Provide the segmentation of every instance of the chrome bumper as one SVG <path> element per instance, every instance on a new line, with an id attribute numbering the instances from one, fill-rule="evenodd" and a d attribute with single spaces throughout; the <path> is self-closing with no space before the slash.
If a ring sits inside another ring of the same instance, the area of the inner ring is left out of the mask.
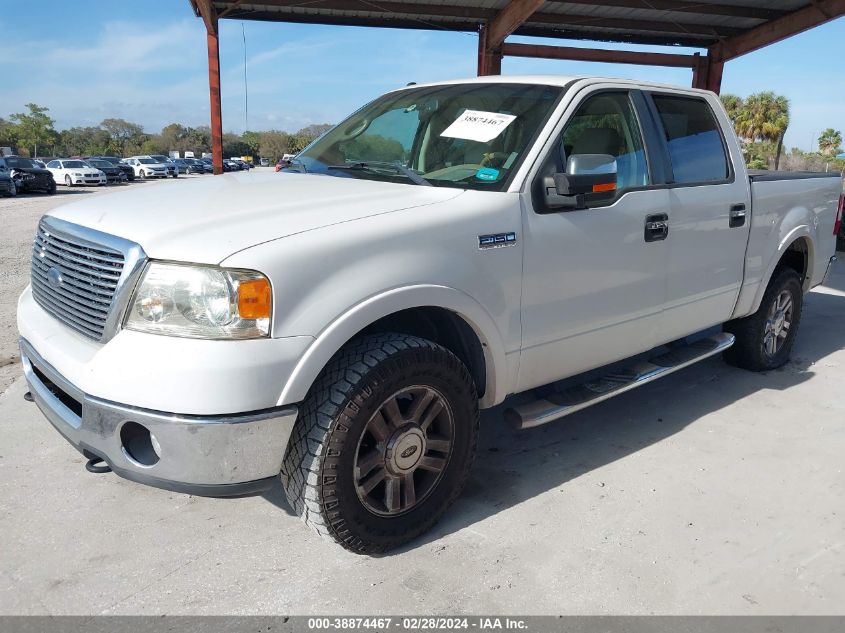
<path id="1" fill-rule="evenodd" d="M 148 410 L 110 402 L 85 394 L 66 380 L 36 352 L 25 339 L 20 339 L 21 359 L 28 386 L 38 407 L 57 430 L 86 457 L 103 459 L 116 474 L 134 481 L 170 490 L 210 496 L 238 495 L 269 488 L 280 471 L 285 452 L 298 412 L 297 407 L 291 406 L 249 413 L 214 416 L 179 415 Z M 154 442 L 138 440 L 138 425 L 154 436 Z"/>

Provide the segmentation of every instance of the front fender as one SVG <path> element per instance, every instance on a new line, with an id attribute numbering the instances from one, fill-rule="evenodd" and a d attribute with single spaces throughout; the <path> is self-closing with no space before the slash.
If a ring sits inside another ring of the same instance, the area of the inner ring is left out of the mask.
<path id="1" fill-rule="evenodd" d="M 502 401 L 507 394 L 507 361 L 503 339 L 492 318 L 477 301 L 464 292 L 450 287 L 434 285 L 415 285 L 386 291 L 362 301 L 334 319 L 318 335 L 299 360 L 284 387 L 278 401 L 279 405 L 302 401 L 319 374 L 333 356 L 343 345 L 364 328 L 382 318 L 405 309 L 427 306 L 444 308 L 454 312 L 464 319 L 479 337 L 485 357 L 487 382 L 485 395 L 479 403 L 483 408 Z"/>

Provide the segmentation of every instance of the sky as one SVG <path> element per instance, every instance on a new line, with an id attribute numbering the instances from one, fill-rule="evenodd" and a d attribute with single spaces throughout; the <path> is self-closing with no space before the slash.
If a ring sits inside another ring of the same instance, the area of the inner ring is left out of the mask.
<path id="1" fill-rule="evenodd" d="M 143 125 L 147 132 L 156 132 L 173 121 L 191 126 L 208 125 L 209 111 L 206 39 L 202 21 L 194 16 L 187 0 L 147 0 L 143 2 L 88 0 L 83 3 L 54 0 L 23 1 L 0 0 L 0 53 L 6 61 L 0 87 L 0 118 L 23 110 L 27 102 L 48 106 L 57 128 L 96 125 L 106 117 L 120 117 Z M 409 83 L 475 76 L 477 37 L 474 33 L 363 28 L 222 20 L 220 41 L 223 124 L 226 131 L 279 129 L 293 132 L 312 123 L 335 123 L 381 93 Z M 845 75 L 841 61 L 845 30 L 845 17 L 725 64 L 722 92 L 743 95 L 769 89 L 790 98 L 792 120 L 784 145 L 814 150 L 820 131 L 828 126 L 845 131 Z M 504 58 L 502 74 L 592 75 L 651 80 L 687 86 L 691 83 L 691 70 L 596 63 Z M 586 42 L 513 37 L 508 40 L 588 47 Z M 622 46 L 603 43 L 596 47 L 666 52 L 666 47 Z M 247 70 L 248 118 L 245 106 L 244 60 Z M 673 48 L 668 52 L 691 53 L 693 49 Z"/>

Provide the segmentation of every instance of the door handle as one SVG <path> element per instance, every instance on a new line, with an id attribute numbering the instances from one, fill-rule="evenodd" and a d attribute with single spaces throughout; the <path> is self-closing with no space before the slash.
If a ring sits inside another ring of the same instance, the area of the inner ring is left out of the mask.
<path id="1" fill-rule="evenodd" d="M 746 218 L 746 208 L 744 203 L 738 203 L 740 204 L 735 204 L 730 207 L 729 218 L 729 227 L 732 228 L 740 227 L 744 226 Z"/>
<path id="2" fill-rule="evenodd" d="M 668 223 L 668 214 L 664 213 L 647 215 L 645 219 L 644 238 L 645 242 L 651 242 L 663 240 L 667 238 L 669 230 Z"/>

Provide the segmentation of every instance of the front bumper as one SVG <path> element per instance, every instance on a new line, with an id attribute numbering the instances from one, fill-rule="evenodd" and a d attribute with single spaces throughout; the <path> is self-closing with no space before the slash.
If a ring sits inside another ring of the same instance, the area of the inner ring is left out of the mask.
<path id="1" fill-rule="evenodd" d="M 38 407 L 53 425 L 68 441 L 88 458 L 98 457 L 105 461 L 115 473 L 127 479 L 174 491 L 213 496 L 232 496 L 265 489 L 270 486 L 280 471 L 286 448 L 298 411 L 295 405 L 248 413 L 217 415 L 180 415 L 149 410 L 111 402 L 86 394 L 71 383 L 42 358 L 26 339 L 20 339 L 21 359 L 28 386 Z M 154 453 L 137 449 L 137 424 L 151 434 L 161 448 Z"/>

